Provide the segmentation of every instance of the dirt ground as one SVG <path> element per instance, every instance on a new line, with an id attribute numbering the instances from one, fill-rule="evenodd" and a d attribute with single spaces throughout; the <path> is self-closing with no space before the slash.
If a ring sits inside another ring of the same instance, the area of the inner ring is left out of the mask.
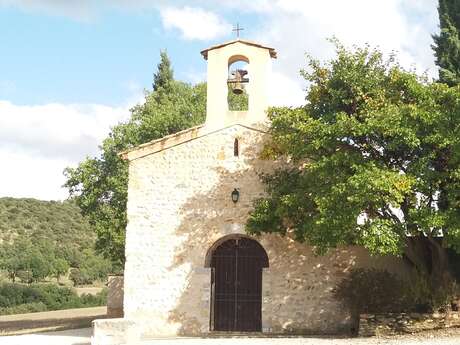
<path id="1" fill-rule="evenodd" d="M 102 291 L 103 288 L 101 287 L 78 287 L 74 289 L 79 297 L 80 296 L 83 294 L 88 294 L 95 295 L 101 291 Z"/>
<path id="2" fill-rule="evenodd" d="M 259 338 L 240 337 L 230 338 L 185 338 L 153 339 L 149 341 L 142 342 L 142 345 L 223 345 L 326 345 L 428 345 L 460 345 L 460 329 L 450 329 L 427 332 L 414 335 L 407 335 L 385 338 L 378 337 L 366 338 L 335 338 L 323 337 Z M 80 329 L 56 332 L 38 333 L 25 335 L 0 337 L 0 345 L 90 345 L 91 330 L 89 327 L 84 329 Z"/>
<path id="3" fill-rule="evenodd" d="M 90 328 L 86 328 L 82 329 L 78 329 L 54 332 L 36 333 L 24 335 L 6 336 L 0 337 L 0 344 L 3 345 L 89 345 L 92 329 Z"/>
<path id="4" fill-rule="evenodd" d="M 41 331 L 47 331 L 63 329 L 71 329 L 87 327 L 91 325 L 92 320 L 96 319 L 105 318 L 107 313 L 107 309 L 104 305 L 103 307 L 84 308 L 34 313 L 10 315 L 0 316 L 0 335 L 22 334 Z M 0 345 L 4 344 L 0 341 Z"/>

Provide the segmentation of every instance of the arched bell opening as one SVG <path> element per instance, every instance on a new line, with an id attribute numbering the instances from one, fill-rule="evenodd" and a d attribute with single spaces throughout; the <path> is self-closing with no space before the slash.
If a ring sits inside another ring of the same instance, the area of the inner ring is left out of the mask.
<path id="1" fill-rule="evenodd" d="M 249 99 L 248 86 L 250 81 L 249 68 L 249 59 L 241 55 L 236 55 L 229 58 L 228 65 L 228 77 L 227 81 L 228 91 L 227 96 L 228 110 L 233 111 L 247 111 L 249 107 Z"/>
<path id="2" fill-rule="evenodd" d="M 211 304 L 210 329 L 214 331 L 257 332 L 262 332 L 262 273 L 264 268 L 269 266 L 268 256 L 263 247 L 255 240 L 249 237 L 241 235 L 228 237 L 220 240 L 209 249 L 207 263 L 211 269 Z"/>

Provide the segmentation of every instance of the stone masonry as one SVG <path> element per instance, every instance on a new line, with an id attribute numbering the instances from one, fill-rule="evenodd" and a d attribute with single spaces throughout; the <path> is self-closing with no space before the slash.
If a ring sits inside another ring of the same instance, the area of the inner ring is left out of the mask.
<path id="1" fill-rule="evenodd" d="M 267 134 L 238 124 L 225 129 L 205 135 L 176 146 L 132 160 L 130 166 L 128 213 L 130 217 L 127 231 L 125 281 L 125 317 L 142 323 L 143 335 L 197 335 L 209 332 L 210 308 L 210 269 L 207 262 L 207 257 L 215 242 L 225 237 L 245 234 L 244 227 L 254 199 L 263 196 L 264 189 L 259 177 L 259 173 L 272 171 L 275 163 L 259 159 L 259 153 Z M 268 254 L 270 267 L 263 272 L 262 326 L 264 332 L 283 333 L 336 333 L 350 330 L 351 324 L 349 312 L 332 297 L 332 292 L 337 283 L 352 267 L 367 265 L 379 266 L 397 265 L 389 260 L 372 260 L 361 248 L 344 248 L 338 249 L 323 257 L 316 257 L 310 247 L 276 235 L 268 235 L 257 238 Z M 239 202 L 235 204 L 231 201 L 230 194 L 234 188 L 238 188 L 241 194 Z M 233 145 L 235 137 L 239 139 L 241 153 L 238 158 L 233 156 Z"/>
<path id="2" fill-rule="evenodd" d="M 123 280 L 123 276 L 117 275 L 112 275 L 108 277 L 108 281 L 107 285 L 108 289 L 107 304 L 107 316 L 110 318 L 114 318 L 123 317 L 123 297 L 124 293 L 123 288 L 124 285 Z"/>
<path id="3" fill-rule="evenodd" d="M 142 145 L 121 155 L 129 161 L 129 178 L 127 211 L 128 221 L 126 236 L 126 260 L 124 276 L 124 318 L 94 321 L 93 345 L 118 344 L 137 341 L 141 338 L 183 335 L 206 335 L 210 333 L 211 303 L 211 256 L 215 248 L 226 239 L 245 236 L 245 225 L 255 200 L 264 196 L 264 187 L 259 174 L 272 172 L 285 162 L 260 159 L 260 152 L 268 138 L 265 108 L 269 105 L 267 89 L 271 58 L 276 58 L 276 50 L 248 41 L 236 40 L 202 51 L 203 57 L 208 60 L 208 87 L 207 114 L 205 124 Z M 294 241 L 288 236 L 264 235 L 256 238 L 268 255 L 269 267 L 262 270 L 262 333 L 318 334 L 349 333 L 355 325 L 348 310 L 333 298 L 333 291 L 339 281 L 354 267 L 386 268 L 394 272 L 403 269 L 399 260 L 371 258 L 361 247 L 338 248 L 321 257 L 315 256 L 312 248 Z M 248 63 L 249 85 L 245 86 L 249 96 L 249 109 L 242 112 L 229 111 L 227 101 L 227 81 L 230 65 L 239 60 Z M 234 203 L 230 195 L 235 188 L 240 192 L 239 202 Z M 235 139 L 239 140 L 239 155 L 234 154 Z"/>

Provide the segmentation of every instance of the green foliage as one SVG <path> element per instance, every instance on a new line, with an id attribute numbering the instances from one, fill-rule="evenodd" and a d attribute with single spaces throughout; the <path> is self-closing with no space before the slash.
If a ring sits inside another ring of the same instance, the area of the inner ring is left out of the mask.
<path id="1" fill-rule="evenodd" d="M 206 106 L 206 84 L 200 84 L 193 86 L 172 79 L 172 72 L 166 53 L 162 51 L 160 64 L 154 78 L 154 90 L 150 92 L 146 91 L 145 102 L 136 106 L 131 110 L 132 114 L 130 120 L 114 127 L 108 137 L 104 141 L 101 147 L 102 152 L 100 157 L 88 158 L 79 164 L 78 168 L 67 168 L 65 172 L 67 179 L 66 186 L 83 213 L 95 227 L 97 235 L 96 247 L 105 257 L 110 258 L 120 267 L 124 261 L 124 237 L 126 225 L 126 207 L 128 172 L 127 163 L 117 155 L 122 151 L 181 130 L 203 123 Z"/>
<path id="2" fill-rule="evenodd" d="M 104 259 L 100 257 L 95 255 L 92 251 L 85 251 L 83 254 L 84 258 L 79 268 L 72 268 L 70 272 L 69 278 L 74 284 L 74 286 L 89 284 L 95 281 L 100 280 L 104 280 L 111 271 L 112 267 L 111 263 L 108 259 Z"/>
<path id="3" fill-rule="evenodd" d="M 124 245 L 126 222 L 126 209 L 128 174 L 128 164 L 119 157 L 119 153 L 150 141 L 203 123 L 205 119 L 206 107 L 206 83 L 201 83 L 194 85 L 174 80 L 170 62 L 166 52 L 162 52 L 160 62 L 154 75 L 153 91 L 145 91 L 145 102 L 137 105 L 131 109 L 131 117 L 127 122 L 118 124 L 104 141 L 101 147 L 102 152 L 99 157 L 88 158 L 81 162 L 77 168 L 66 168 L 65 173 L 67 180 L 65 184 L 71 196 L 95 228 L 97 235 L 96 247 L 106 258 L 110 258 L 116 266 L 122 267 L 124 260 Z M 243 108 L 247 102 L 247 94 L 241 97 L 231 94 L 229 98 L 229 109 Z"/>
<path id="4" fill-rule="evenodd" d="M 392 57 L 385 62 L 380 52 L 364 47 L 349 51 L 337 43 L 337 58 L 324 65 L 315 60 L 310 61 L 310 71 L 302 73 L 311 84 L 307 96 L 307 104 L 299 108 L 274 108 L 270 110 L 272 141 L 265 149 L 265 157 L 289 157 L 289 167 L 265 178 L 269 197 L 256 201 L 255 209 L 247 223 L 249 233 L 273 232 L 284 233 L 292 231 L 297 240 L 313 244 L 320 253 L 339 245 L 359 244 L 367 248 L 371 253 L 401 255 L 405 251 L 407 235 L 434 238 L 444 233 L 444 245 L 460 250 L 460 90 L 443 84 L 431 83 L 399 67 Z M 450 203 L 448 208 L 439 207 L 442 202 Z M 441 187 L 445 193 L 438 195 Z"/>
<path id="5" fill-rule="evenodd" d="M 8 272 L 10 278 L 14 281 L 16 277 L 20 275 L 23 279 L 27 279 L 27 282 L 38 281 L 43 279 L 52 273 L 54 258 L 49 246 L 40 246 L 44 243 L 38 243 L 35 247 L 29 237 L 21 237 L 13 242 L 12 244 L 5 243 L 1 245 L 3 253 L 3 257 L 0 261 L 0 267 L 4 269 Z"/>
<path id="6" fill-rule="evenodd" d="M 440 24 L 440 33 L 433 36 L 434 42 L 433 48 L 435 52 L 436 59 L 436 63 L 439 67 L 439 77 L 440 81 L 451 86 L 458 85 L 460 84 L 460 0 L 439 0 L 439 5 L 438 9 Z"/>
<path id="7" fill-rule="evenodd" d="M 53 276 L 57 278 L 68 273 L 69 267 L 83 267 L 89 264 L 93 266 L 93 272 L 100 272 L 91 275 L 91 279 L 104 279 L 106 274 L 112 270 L 109 262 L 96 254 L 93 249 L 95 241 L 95 234 L 87 221 L 82 217 L 78 208 L 73 202 L 51 202 L 27 199 L 0 198 L 0 223 L 3 230 L 0 234 L 0 268 L 8 272 L 9 278 L 14 282 L 18 276 L 22 282 L 32 283 Z"/>
<path id="8" fill-rule="evenodd" d="M 231 87 L 228 87 L 228 92 L 227 96 L 228 102 L 228 106 L 230 111 L 247 111 L 248 109 L 249 96 L 245 90 L 240 94 L 238 95 L 234 93 L 233 92 Z"/>
<path id="9" fill-rule="evenodd" d="M 99 292 L 95 295 L 91 294 L 82 294 L 80 297 L 81 302 L 85 307 L 96 306 L 102 306 L 107 304 L 108 289 L 105 288 Z"/>
<path id="10" fill-rule="evenodd" d="M 173 81 L 169 86 L 168 91 L 162 89 L 146 94 L 146 100 L 144 104 L 138 105 L 132 109 L 132 117 L 128 122 L 114 127 L 108 138 L 104 140 L 102 147 L 102 155 L 98 158 L 88 158 L 75 169 L 71 168 L 66 169 L 67 180 L 66 184 L 70 193 L 96 230 L 97 236 L 96 248 L 106 257 L 110 258 L 120 267 L 124 261 L 124 233 L 126 226 L 126 207 L 128 172 L 127 163 L 118 156 L 119 152 L 135 146 L 193 126 L 202 122 L 205 109 L 205 86 L 201 84 L 193 87 L 187 84 Z"/>
<path id="11" fill-rule="evenodd" d="M 160 51 L 160 62 L 157 67 L 157 71 L 158 72 L 154 73 L 152 86 L 154 91 L 158 91 L 159 88 L 167 88 L 173 80 L 173 71 L 171 67 L 171 63 L 166 51 Z"/>
<path id="12" fill-rule="evenodd" d="M 79 251 L 83 248 L 87 248 L 92 246 L 95 239 L 95 235 L 87 220 L 82 217 L 79 209 L 75 203 L 67 201 L 62 202 L 56 201 L 42 201 L 34 199 L 8 198 L 0 198 L 0 241 L 9 243 L 13 242 L 16 238 L 25 236 L 34 242 L 45 241 L 56 244 L 58 249 L 62 251 Z"/>
<path id="13" fill-rule="evenodd" d="M 73 268 L 70 270 L 69 279 L 73 282 L 74 286 L 79 286 L 84 285 L 89 283 L 89 277 L 82 272 L 81 271 L 80 269 Z"/>
<path id="14" fill-rule="evenodd" d="M 0 285 L 0 315 L 23 313 L 52 310 L 57 310 L 75 308 L 89 307 L 105 305 L 107 301 L 107 291 L 103 290 L 95 296 L 84 294 L 80 297 L 72 290 L 65 287 L 61 287 L 51 284 L 39 284 L 26 286 L 19 284 L 9 284 L 5 283 Z"/>
<path id="15" fill-rule="evenodd" d="M 40 251 L 36 248 L 32 247 L 30 251 L 26 257 L 26 264 L 24 268 L 32 273 L 31 277 L 33 281 L 37 281 L 42 280 L 46 277 L 52 275 L 53 266 L 53 262 L 48 260 L 47 259 L 43 252 Z"/>
<path id="16" fill-rule="evenodd" d="M 21 304 L 13 307 L 9 307 L 1 308 L 0 306 L 0 315 L 7 315 L 22 314 L 40 312 L 48 311 L 48 309 L 44 303 L 42 302 L 30 302 L 32 303 Z"/>
<path id="17" fill-rule="evenodd" d="M 67 274 L 67 273 L 69 270 L 70 266 L 68 262 L 65 259 L 61 258 L 57 258 L 54 263 L 53 268 L 53 274 L 57 279 L 59 281 L 60 276 Z"/>

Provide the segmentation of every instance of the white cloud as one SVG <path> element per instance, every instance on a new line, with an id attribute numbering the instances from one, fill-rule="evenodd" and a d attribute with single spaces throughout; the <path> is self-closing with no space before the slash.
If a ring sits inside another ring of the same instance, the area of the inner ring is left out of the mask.
<path id="1" fill-rule="evenodd" d="M 0 172 L 0 195 L 5 196 L 32 197 L 43 199 L 62 199 L 66 197 L 66 191 L 61 188 L 64 181 L 62 173 L 66 166 L 74 166 L 88 155 L 92 156 L 98 154 L 98 146 L 108 133 L 111 126 L 128 118 L 129 114 L 129 107 L 113 107 L 93 104 L 89 105 L 76 105 L 54 104 L 27 106 L 13 104 L 7 101 L 0 101 L 0 159 L 3 163 Z"/>
<path id="2" fill-rule="evenodd" d="M 80 19 L 92 18 L 102 12 L 114 9 L 121 11 L 160 11 L 164 27 L 168 29 L 177 29 L 185 39 L 211 40 L 227 35 L 231 32 L 231 26 L 220 17 L 223 13 L 244 12 L 248 22 L 242 24 L 247 26 L 243 34 L 244 38 L 250 31 L 259 33 L 253 38 L 279 49 L 279 70 L 291 79 L 298 79 L 298 69 L 306 64 L 302 53 L 307 52 L 320 59 L 331 58 L 333 49 L 326 39 L 335 36 L 348 45 L 369 43 L 387 52 L 394 50 L 399 52 L 400 61 L 407 67 L 415 67 L 421 72 L 428 70 L 429 75 L 436 76 L 437 72 L 431 48 L 432 41 L 431 34 L 438 30 L 437 0 L 390 0 L 380 1 L 358 0 L 324 0 L 320 1 L 310 0 L 222 0 L 218 1 L 212 0 L 101 0 L 97 2 L 88 0 L 0 0 L 0 6 L 13 6 L 28 11 L 38 11 Z M 248 15 L 254 14 L 258 16 L 256 25 Z"/>
<path id="3" fill-rule="evenodd" d="M 416 66 L 419 72 L 427 70 L 431 76 L 437 75 L 433 55 L 431 34 L 437 31 L 437 0 L 390 0 L 380 1 L 358 0 L 303 0 L 238 0 L 154 1 L 102 0 L 98 3 L 88 0 L 0 0 L 0 6 L 14 6 L 29 11 L 37 11 L 79 19 L 91 18 L 107 8 L 116 8 L 120 10 L 146 10 L 159 11 L 165 28 L 177 30 L 184 39 L 211 40 L 227 35 L 231 32 L 231 26 L 221 16 L 230 11 L 244 11 L 248 22 L 239 23 L 246 27 L 243 36 L 264 43 L 277 49 L 279 58 L 274 62 L 270 93 L 270 105 L 298 105 L 304 103 L 305 83 L 299 75 L 299 69 L 306 67 L 305 52 L 321 60 L 329 59 L 334 55 L 333 46 L 325 39 L 335 36 L 347 45 L 368 43 L 380 47 L 384 52 L 396 51 L 404 67 Z M 52 104 L 37 106 L 19 106 L 0 100 L 0 158 L 3 163 L 0 172 L 0 191 L 2 195 L 35 197 L 44 199 L 63 198 L 67 195 L 60 187 L 64 181 L 62 170 L 69 165 L 74 165 L 87 155 L 97 154 L 97 145 L 107 133 L 110 127 L 128 115 L 128 106 L 118 108 L 99 105 L 74 105 Z M 202 74 L 190 70 L 181 72 L 187 79 L 196 81 L 202 79 Z M 135 92 L 140 87 L 131 82 L 126 85 L 127 89 Z M 0 87 L 3 91 L 11 89 L 11 83 L 3 82 Z M 251 14 L 257 15 L 257 21 L 252 21 Z M 246 36 L 251 32 L 258 32 L 252 37 Z M 132 103 L 136 103 L 141 98 L 135 97 Z M 196 54 L 184 50 L 184 54 Z"/>
<path id="4" fill-rule="evenodd" d="M 305 87 L 298 79 L 290 78 L 284 74 L 274 71 L 272 72 L 272 73 L 268 90 L 269 92 L 269 106 L 300 106 L 305 104 Z"/>
<path id="5" fill-rule="evenodd" d="M 0 0 L 0 7 L 12 7 L 19 8 L 27 12 L 42 13 L 49 15 L 62 16 L 68 17 L 76 20 L 87 21 L 94 17 L 95 12 L 90 0 L 68 0 L 64 1 L 60 0 Z"/>
<path id="6" fill-rule="evenodd" d="M 0 197 L 4 196 L 13 197 L 30 197 L 45 200 L 62 200 L 66 199 L 68 195 L 66 189 L 60 187 L 66 182 L 63 173 L 64 168 L 76 162 L 70 160 L 45 158 L 22 152 L 18 152 L 5 148 L 0 148 L 0 158 L 3 162 L 0 174 Z"/>
<path id="7" fill-rule="evenodd" d="M 178 29 L 181 33 L 182 37 L 188 40 L 211 40 L 228 34 L 232 31 L 232 26 L 213 12 L 206 11 L 200 8 L 185 7 L 179 8 L 168 7 L 160 10 L 163 24 L 166 29 Z"/>
<path id="8" fill-rule="evenodd" d="M 278 52 L 278 59 L 273 71 L 280 76 L 279 94 L 292 99 L 292 93 L 285 90 L 298 84 L 297 93 L 302 92 L 303 82 L 298 70 L 306 67 L 305 52 L 323 61 L 332 58 L 334 54 L 333 45 L 326 40 L 334 36 L 347 46 L 369 44 L 373 47 L 377 47 L 386 53 L 396 51 L 399 60 L 404 67 L 409 68 L 415 67 L 419 74 L 427 71 L 430 76 L 435 77 L 437 73 L 431 48 L 431 34 L 437 30 L 437 13 L 435 0 L 392 0 L 380 1 L 358 0 L 347 1 L 339 0 L 305 1 L 289 0 L 279 0 L 271 2 L 271 7 L 265 10 L 263 23 L 254 39 L 276 48 Z"/>

